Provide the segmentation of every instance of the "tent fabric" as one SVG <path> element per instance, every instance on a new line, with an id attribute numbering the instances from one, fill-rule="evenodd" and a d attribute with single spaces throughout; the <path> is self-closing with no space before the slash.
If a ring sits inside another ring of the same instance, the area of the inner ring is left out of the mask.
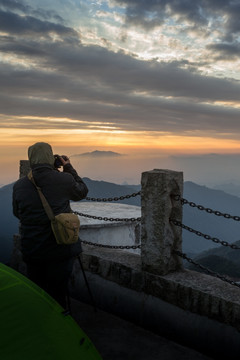
<path id="1" fill-rule="evenodd" d="M 51 297 L 47 293 L 24 276 L 4 264 L 0 264 L 0 360 L 17 360 L 21 359 L 28 360 L 67 360 L 100 360 L 102 359 L 91 341 L 70 315 L 64 315 L 62 307 Z"/>

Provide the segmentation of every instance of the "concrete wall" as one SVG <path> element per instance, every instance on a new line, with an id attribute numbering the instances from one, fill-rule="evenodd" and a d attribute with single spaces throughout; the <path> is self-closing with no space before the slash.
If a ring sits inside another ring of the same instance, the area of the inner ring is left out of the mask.
<path id="1" fill-rule="evenodd" d="M 170 273 L 166 275 L 157 275 L 141 271 L 141 256 L 107 249 L 95 249 L 85 246 L 82 258 L 88 281 L 97 307 L 126 319 L 138 325 L 205 354 L 214 358 L 240 359 L 240 326 L 239 322 L 240 316 L 239 290 L 228 284 L 204 274 L 186 270 Z M 72 297 L 91 304 L 91 298 L 89 294 L 77 261 L 76 260 L 71 283 L 71 289 Z"/>
<path id="2" fill-rule="evenodd" d="M 139 222 L 135 221 L 126 222 L 114 220 L 114 221 L 101 220 L 92 218 L 88 218 L 83 216 L 79 216 L 81 225 L 79 234 L 81 239 L 82 240 L 98 244 L 102 244 L 110 246 L 137 246 L 141 243 L 140 228 Z M 128 205 L 120 203 L 107 203 L 83 202 L 81 201 L 76 203 L 72 202 L 71 205 L 72 210 L 82 214 L 86 214 L 90 216 L 98 216 L 115 219 L 132 218 L 136 219 L 141 217 L 141 208 L 137 206 Z M 128 249 L 127 251 L 140 254 L 140 249 Z"/>

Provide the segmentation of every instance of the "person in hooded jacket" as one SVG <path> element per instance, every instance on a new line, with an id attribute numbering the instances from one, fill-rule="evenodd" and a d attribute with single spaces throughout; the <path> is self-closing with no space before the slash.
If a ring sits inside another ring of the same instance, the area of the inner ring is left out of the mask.
<path id="1" fill-rule="evenodd" d="M 71 274 L 75 257 L 82 252 L 80 238 L 77 243 L 69 245 L 58 245 L 52 231 L 50 221 L 44 209 L 36 188 L 27 176 L 21 178 L 14 184 L 13 191 L 13 213 L 20 221 L 21 248 L 24 262 L 26 263 L 28 277 L 46 291 L 60 303 L 65 309 L 67 305 L 66 298 L 68 290 L 68 281 Z M 28 154 L 30 164 L 35 182 L 41 189 L 53 211 L 54 215 L 71 212 L 70 204 L 70 200 L 77 201 L 85 198 L 88 192 L 88 188 L 71 164 L 67 157 L 60 157 L 64 171 L 60 171 L 54 167 L 55 160 L 51 145 L 43 142 L 39 142 L 29 147 Z"/>

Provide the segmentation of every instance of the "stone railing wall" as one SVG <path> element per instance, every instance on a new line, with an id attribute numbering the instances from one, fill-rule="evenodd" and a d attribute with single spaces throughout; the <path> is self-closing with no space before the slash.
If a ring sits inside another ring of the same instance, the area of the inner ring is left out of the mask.
<path id="1" fill-rule="evenodd" d="M 182 239 L 181 228 L 175 226 L 169 221 L 170 217 L 182 222 L 182 206 L 179 201 L 175 201 L 173 195 L 178 194 L 182 197 L 183 187 L 183 173 L 173 171 L 156 169 L 142 174 L 142 191 L 141 254 L 132 254 L 122 250 L 104 249 L 88 245 L 83 246 L 82 260 L 93 295 L 97 306 L 107 311 L 115 313 L 163 335 L 213 356 L 226 356 L 230 359 L 238 359 L 240 355 L 240 289 L 217 278 L 184 269 L 182 265 L 182 259 L 172 251 L 182 251 Z M 76 259 L 71 284 L 71 292 L 73 296 L 81 300 L 88 301 L 89 297 L 78 261 Z M 26 173 L 28 166 L 27 162 L 21 162 L 21 176 Z"/>

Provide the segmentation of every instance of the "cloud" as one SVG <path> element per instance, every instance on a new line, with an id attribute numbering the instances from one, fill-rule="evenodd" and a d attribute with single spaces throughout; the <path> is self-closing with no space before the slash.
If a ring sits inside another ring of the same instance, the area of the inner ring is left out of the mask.
<path id="1" fill-rule="evenodd" d="M 35 9 L 35 8 L 29 5 L 28 5 L 22 1 L 20 2 L 16 0 L 0 0 L 0 9 L 7 11 L 11 11 L 15 12 L 19 14 L 30 15 L 34 16 L 39 17 L 46 20 L 54 19 L 58 22 L 62 23 L 64 22 L 62 18 L 53 10 L 47 10 L 47 11 L 41 8 L 39 8 Z"/>
<path id="2" fill-rule="evenodd" d="M 19 1 L 15 0 L 0 0 L 0 8 L 10 9 L 11 10 L 19 10 L 23 12 L 26 12 L 30 10 L 30 7 L 25 5 L 21 2 L 21 4 Z"/>
<path id="3" fill-rule="evenodd" d="M 172 1 L 164 0 L 115 0 L 116 4 L 126 7 L 126 23 L 135 26 L 140 26 L 148 30 L 160 26 L 164 23 L 176 21 L 174 22 L 187 26 L 190 30 L 193 28 L 201 27 L 203 35 L 210 34 L 209 30 L 218 29 L 219 25 L 221 25 L 222 36 L 225 40 L 232 41 L 235 35 L 238 35 L 240 30 L 239 20 L 240 12 L 240 4 L 233 0 L 199 0 L 195 1 L 189 0 L 176 0 Z"/>
<path id="4" fill-rule="evenodd" d="M 11 127 L 27 128 L 31 126 L 36 128 L 77 129 L 96 129 L 108 125 L 113 129 L 168 132 L 188 134 L 210 133 L 214 136 L 221 137 L 223 133 L 233 138 L 239 130 L 239 108 L 235 107 L 239 103 L 240 82 L 229 78 L 217 78 L 213 76 L 206 76 L 197 70 L 197 65 L 185 60 L 175 61 L 142 60 L 123 51 L 112 51 L 105 47 L 81 43 L 79 32 L 72 27 L 37 17 L 41 9 L 37 10 L 34 15 L 23 15 L 9 11 L 0 11 L 0 30 L 5 33 L 0 38 L 0 50 L 6 62 L 0 63 L 0 109 Z M 132 1 L 132 6 L 139 10 L 138 15 L 143 17 L 148 3 L 150 12 L 155 11 L 156 17 L 161 6 L 168 12 L 173 12 L 185 19 L 193 18 L 195 24 L 204 24 L 205 20 L 204 13 L 198 13 L 195 2 L 174 1 L 169 9 L 168 1 Z M 208 49 L 222 55 L 230 52 L 230 47 L 224 49 L 220 44 L 210 44 Z M 23 11 L 18 2 L 10 0 L 8 9 Z M 27 7 L 26 13 L 33 14 L 35 9 Z M 212 0 L 211 8 L 215 9 L 217 2 Z M 6 122 L 1 122 L 2 127 L 6 127 Z M 61 119 L 53 121 L 53 117 Z M 62 118 L 68 119 L 63 123 Z M 120 2 L 127 4 L 126 0 Z M 206 1 L 201 3 L 211 4 Z"/>
<path id="5" fill-rule="evenodd" d="M 76 31 L 71 28 L 63 26 L 63 25 L 41 20 L 31 16 L 21 16 L 12 12 L 0 11 L 0 31 L 8 33 L 14 35 L 32 35 L 41 33 L 41 35 L 53 33 L 60 35 L 76 35 Z"/>
<path id="6" fill-rule="evenodd" d="M 69 44 L 55 41 L 42 43 L 32 40 L 19 42 L 15 39 L 5 38 L 0 48 L 5 52 L 23 55 L 25 59 L 35 57 L 35 64 L 39 61 L 39 70 L 26 68 L 16 70 L 16 65 L 7 67 L 3 65 L 0 69 L 2 74 L 0 87 L 2 91 L 10 86 L 11 91 L 22 88 L 22 92 L 27 91 L 38 94 L 43 92 L 50 95 L 56 90 L 51 88 L 56 84 L 57 92 L 62 98 L 79 100 L 78 94 L 89 96 L 93 93 L 103 102 L 103 94 L 110 97 L 105 99 L 111 103 L 112 99 L 111 94 L 138 93 L 143 93 L 155 97 L 160 96 L 165 97 L 186 98 L 201 102 L 206 101 L 210 102 L 219 101 L 239 101 L 240 82 L 234 80 L 217 78 L 209 76 L 205 76 L 200 73 L 183 68 L 181 63 L 173 62 L 144 61 L 123 53 L 116 53 L 100 46 L 90 46 Z"/>
<path id="7" fill-rule="evenodd" d="M 240 15 L 240 5 L 238 1 L 229 1 L 229 5 L 225 4 L 226 15 L 225 30 L 226 28 L 225 40 L 231 42 L 238 37 L 239 37 L 240 31 L 240 25 L 239 21 Z"/>
<path id="8" fill-rule="evenodd" d="M 240 44 L 238 43 L 231 44 L 227 43 L 220 43 L 216 44 L 214 43 L 208 45 L 207 48 L 208 49 L 211 51 L 214 58 L 214 59 L 219 60 L 223 60 L 229 61 L 229 58 L 237 60 L 239 59 L 240 51 Z"/>
<path id="9" fill-rule="evenodd" d="M 232 108 L 223 108 L 219 106 L 195 103 L 191 104 L 187 101 L 179 101 L 171 99 L 148 97 L 116 91 L 112 88 L 112 93 L 101 90 L 88 89 L 86 94 L 83 86 L 78 88 L 78 92 L 73 91 L 70 98 L 71 83 L 62 80 L 62 86 L 58 78 L 50 77 L 38 74 L 38 88 L 30 75 L 29 77 L 33 82 L 32 86 L 26 86 L 20 93 L 21 85 L 21 78 L 19 77 L 19 84 L 16 88 L 17 80 L 13 85 L 13 93 L 9 95 L 2 95 L 0 105 L 6 120 L 5 125 L 14 128 L 29 128 L 82 129 L 100 129 L 107 125 L 114 129 L 135 131 L 162 131 L 183 134 L 204 134 L 208 131 L 208 135 L 221 136 L 221 132 L 233 137 L 237 131 L 239 134 L 239 110 Z M 67 87 L 69 91 L 69 98 L 68 102 L 61 100 Z M 24 117 L 16 119 L 9 119 L 8 116 Z M 60 118 L 73 119 L 63 121 Z"/>

